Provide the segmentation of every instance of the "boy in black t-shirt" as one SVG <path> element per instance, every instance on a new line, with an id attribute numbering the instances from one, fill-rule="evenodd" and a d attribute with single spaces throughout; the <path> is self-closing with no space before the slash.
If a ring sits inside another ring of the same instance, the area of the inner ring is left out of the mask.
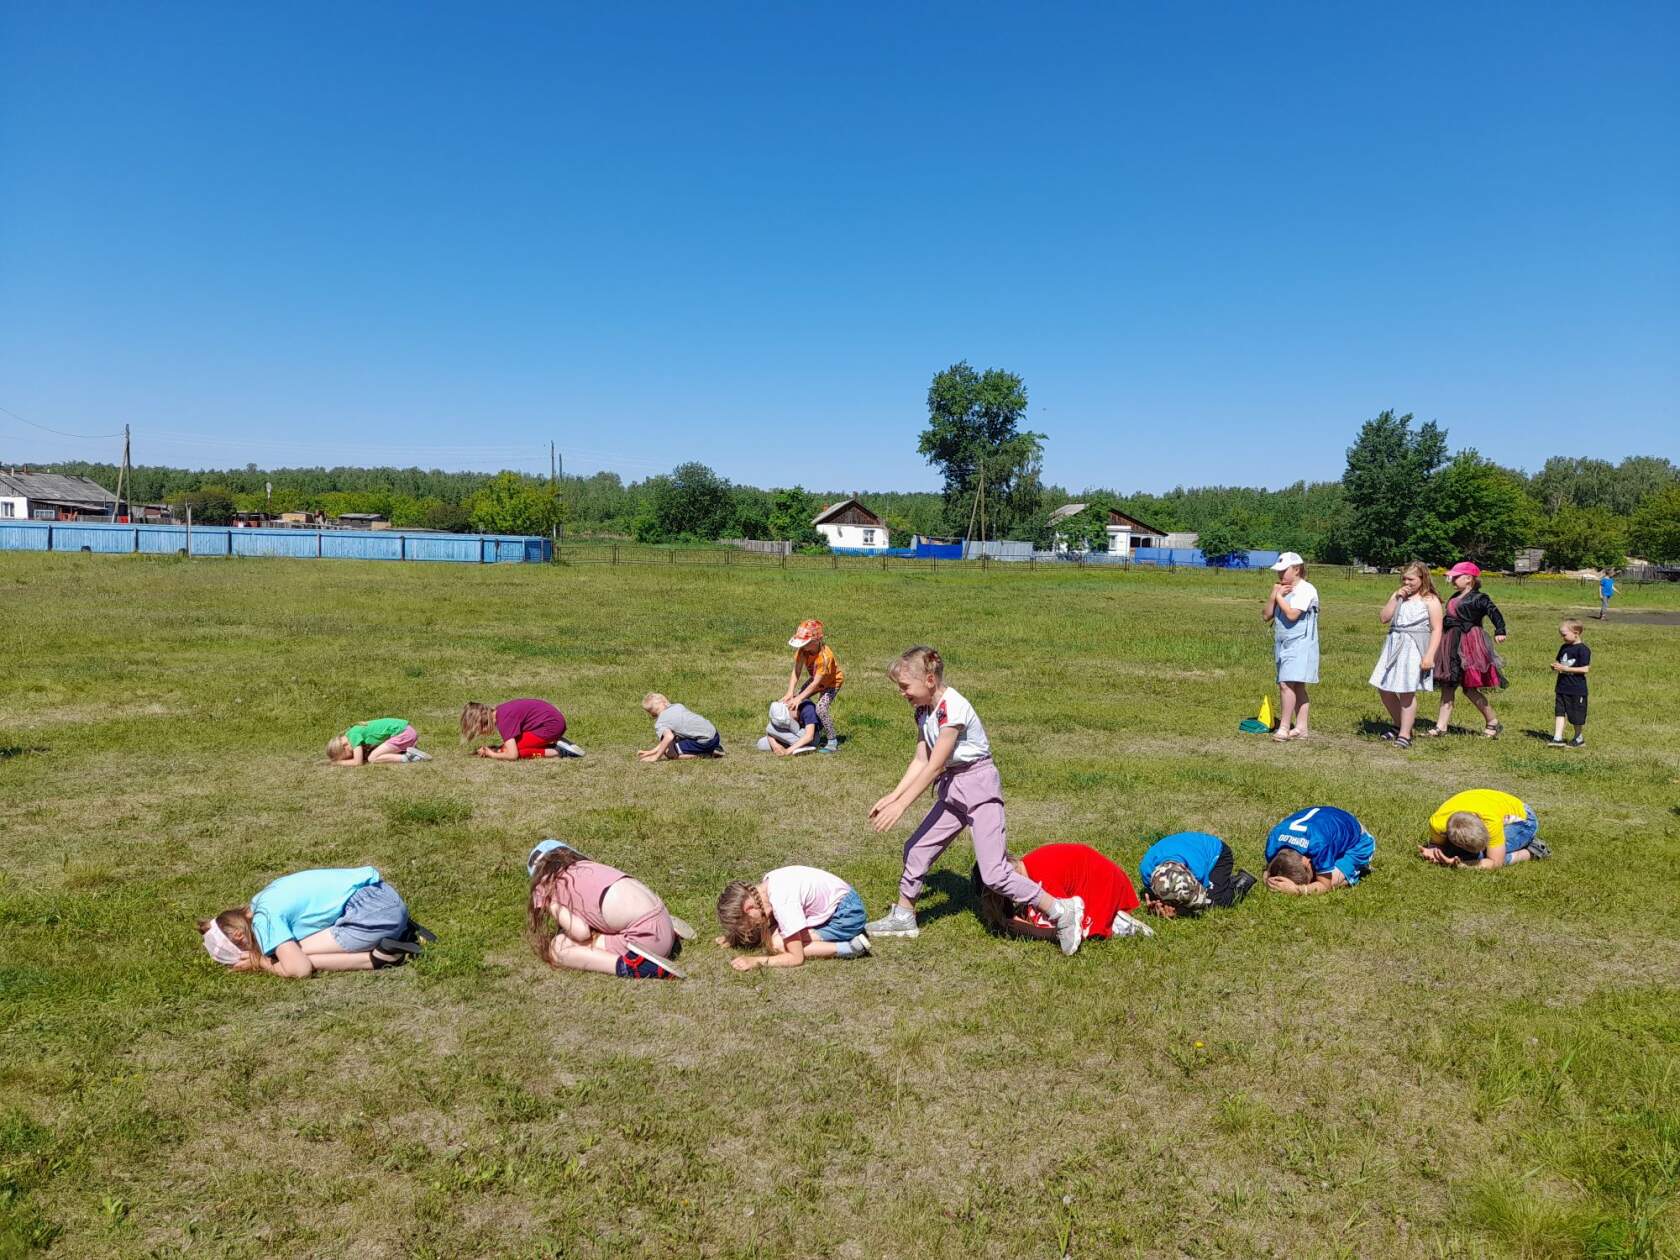
<path id="1" fill-rule="evenodd" d="M 1591 651 L 1582 641 L 1583 627 L 1580 621 L 1568 620 L 1560 623 L 1559 632 L 1563 640 L 1552 668 L 1557 673 L 1554 734 L 1548 747 L 1565 747 L 1564 728 L 1566 720 L 1574 726 L 1574 737 L 1569 746 L 1584 747 L 1584 728 L 1587 718 L 1588 685 L 1587 676 L 1590 667 Z"/>

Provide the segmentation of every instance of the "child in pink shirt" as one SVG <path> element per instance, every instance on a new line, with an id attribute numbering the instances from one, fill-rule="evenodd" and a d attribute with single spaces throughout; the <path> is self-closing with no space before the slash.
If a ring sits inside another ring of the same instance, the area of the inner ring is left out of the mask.
<path id="1" fill-rule="evenodd" d="M 772 869 L 757 884 L 739 879 L 728 884 L 718 899 L 717 912 L 723 931 L 716 943 L 744 949 L 762 945 L 766 954 L 736 957 L 731 965 L 742 972 L 759 966 L 798 967 L 807 959 L 826 958 L 852 959 L 867 956 L 871 945 L 863 929 L 868 915 L 857 891 L 832 873 L 806 865 Z"/>
<path id="2" fill-rule="evenodd" d="M 532 850 L 527 862 L 531 880 L 528 910 L 530 938 L 538 956 L 552 967 L 614 974 L 622 978 L 686 978 L 670 959 L 680 948 L 679 940 L 692 938 L 693 930 L 670 914 L 664 902 L 643 883 L 610 866 L 590 860 L 559 840 L 544 840 Z"/>

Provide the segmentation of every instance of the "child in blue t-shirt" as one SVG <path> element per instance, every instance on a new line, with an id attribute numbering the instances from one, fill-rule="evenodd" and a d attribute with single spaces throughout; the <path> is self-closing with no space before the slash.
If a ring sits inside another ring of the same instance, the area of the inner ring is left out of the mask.
<path id="1" fill-rule="evenodd" d="M 1210 906 L 1229 907 L 1241 900 L 1257 881 L 1247 870 L 1233 872 L 1235 858 L 1228 844 L 1208 833 L 1182 832 L 1163 837 L 1147 850 L 1138 866 L 1145 905 L 1153 913 L 1168 918 L 1200 912 Z"/>
<path id="2" fill-rule="evenodd" d="M 1314 806 L 1291 813 L 1272 828 L 1267 841 L 1266 886 L 1273 891 L 1293 895 L 1315 894 L 1356 885 L 1370 867 L 1376 843 L 1355 816 L 1346 810 L 1325 806 Z"/>

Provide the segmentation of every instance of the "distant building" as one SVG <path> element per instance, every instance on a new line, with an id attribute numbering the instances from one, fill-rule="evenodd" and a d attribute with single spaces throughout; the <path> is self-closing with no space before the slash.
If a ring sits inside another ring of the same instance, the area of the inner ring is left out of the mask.
<path id="1" fill-rule="evenodd" d="M 1109 509 L 1106 527 L 1107 551 L 1111 554 L 1124 556 L 1141 547 L 1163 547 L 1167 545 L 1167 534 L 1116 509 Z M 1070 503 L 1050 513 L 1049 522 L 1051 527 L 1086 510 L 1089 505 L 1082 503 Z M 1065 537 L 1058 533 L 1055 537 L 1055 551 L 1065 553 L 1068 549 Z"/>
<path id="2" fill-rule="evenodd" d="M 1545 553 L 1543 549 L 1537 548 L 1519 549 L 1515 554 L 1514 558 L 1513 571 L 1518 574 L 1539 572 L 1543 568 Z"/>
<path id="3" fill-rule="evenodd" d="M 344 513 L 335 518 L 336 525 L 341 528 L 377 530 L 386 530 L 390 528 L 390 523 L 383 515 L 376 513 Z"/>
<path id="4" fill-rule="evenodd" d="M 117 503 L 116 496 L 89 478 L 50 473 L 9 470 L 0 470 L 0 519 L 28 519 L 50 521 L 74 521 L 79 519 L 111 516 Z"/>
<path id="5" fill-rule="evenodd" d="M 1164 546 L 1169 549 L 1196 549 L 1199 541 L 1199 534 L 1193 531 L 1168 532 Z"/>
<path id="6" fill-rule="evenodd" d="M 888 546 L 889 531 L 884 521 L 854 497 L 824 508 L 812 521 L 813 527 L 826 538 L 830 547 L 860 550 L 885 550 Z"/>

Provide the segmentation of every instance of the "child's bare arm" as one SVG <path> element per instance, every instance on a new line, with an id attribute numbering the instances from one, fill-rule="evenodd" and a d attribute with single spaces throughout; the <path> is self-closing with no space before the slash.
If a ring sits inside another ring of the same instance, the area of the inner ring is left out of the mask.
<path id="1" fill-rule="evenodd" d="M 802 966 L 805 960 L 805 944 L 811 938 L 808 928 L 783 941 L 782 950 L 763 955 L 749 955 L 730 960 L 732 968 L 743 971 L 762 966 L 783 968 Z"/>
<path id="2" fill-rule="evenodd" d="M 922 794 L 945 769 L 960 737 L 962 727 L 950 726 L 943 730 L 933 751 L 929 754 L 924 743 L 918 743 L 918 755 L 900 785 L 891 796 L 880 801 L 871 812 L 872 827 L 878 832 L 887 830 L 896 823 L 910 803 Z"/>
<path id="3" fill-rule="evenodd" d="M 639 751 L 637 755 L 642 761 L 653 761 L 663 758 L 676 738 L 673 730 L 665 730 L 653 749 Z"/>

